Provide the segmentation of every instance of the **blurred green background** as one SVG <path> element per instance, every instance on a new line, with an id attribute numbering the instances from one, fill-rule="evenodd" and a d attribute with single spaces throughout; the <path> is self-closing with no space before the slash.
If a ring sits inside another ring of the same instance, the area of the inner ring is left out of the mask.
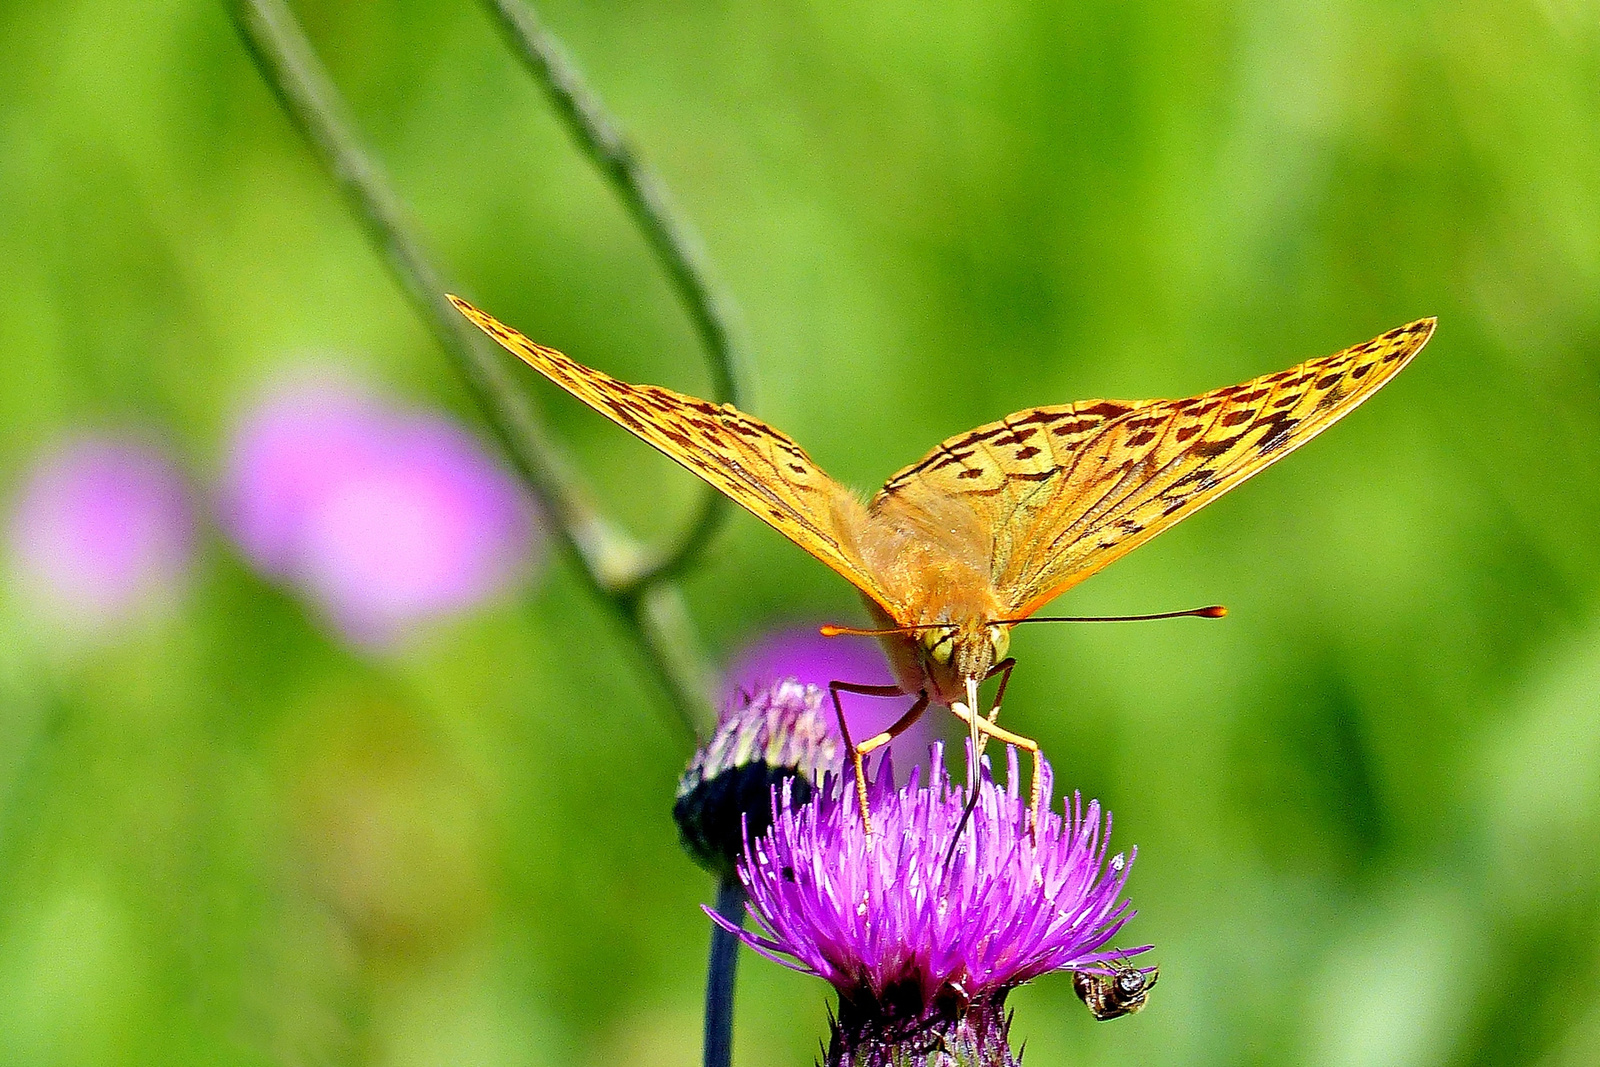
<path id="1" fill-rule="evenodd" d="M 1184 395 L 1285 367 L 1431 313 L 1441 327 L 1413 368 L 1326 437 L 1067 596 L 1072 611 L 1154 611 L 1224 601 L 1227 622 L 1019 629 L 1008 718 L 1043 743 L 1062 781 L 1110 803 L 1121 845 L 1138 844 L 1133 938 L 1156 943 L 1163 981 L 1143 1016 L 1096 1025 L 1057 975 L 1014 997 L 1029 1064 L 1587 1066 L 1600 1058 L 1600 6 L 1582 2 L 973 3 L 550 1 L 541 8 L 693 219 L 742 309 L 760 387 L 751 405 L 842 479 L 867 489 L 947 435 L 1022 407 L 1094 396 Z M 528 595 L 438 626 L 385 655 L 353 650 L 210 531 L 184 600 L 160 621 L 94 647 L 59 648 L 8 600 L 0 630 L 0 1062 L 22 1064 L 695 1064 L 711 884 L 679 851 L 668 809 L 689 742 L 623 632 L 557 556 Z M 461 387 L 257 75 L 221 5 L 197 0 L 0 3 L 0 475 L 12 487 L 45 442 L 76 427 L 138 424 L 170 440 L 198 486 L 216 479 L 229 423 L 252 388 L 305 351 L 327 352 L 409 400 L 477 419 Z M 709 379 L 686 320 L 642 242 L 476 4 L 463 0 L 301 1 L 296 9 L 455 285 L 506 321 L 620 377 L 702 392 Z M 778 624 L 862 617 L 846 584 L 742 513 L 685 583 L 695 620 L 718 658 Z M 689 476 L 528 373 L 527 386 L 623 524 L 645 537 L 675 529 L 697 492 Z M 825 986 L 747 955 L 741 974 L 736 1063 L 808 1063 L 823 1032 Z"/>

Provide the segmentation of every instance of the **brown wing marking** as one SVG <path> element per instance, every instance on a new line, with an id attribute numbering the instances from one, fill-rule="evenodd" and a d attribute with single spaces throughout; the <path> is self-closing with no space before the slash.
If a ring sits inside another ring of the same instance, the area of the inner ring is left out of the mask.
<path id="1" fill-rule="evenodd" d="M 1003 517 L 1028 504 L 1075 454 L 1077 447 L 1113 420 L 1135 410 L 1142 401 L 1090 400 L 1073 404 L 1042 407 L 1023 411 L 943 441 L 922 459 L 892 476 L 868 504 L 872 515 L 910 514 L 932 524 L 950 500 L 960 500 L 979 514 L 984 528 L 1000 531 Z M 991 546 L 972 546 L 991 555 Z"/>
<path id="2" fill-rule="evenodd" d="M 541 346 L 463 300 L 450 296 L 453 305 L 494 340 L 564 389 L 689 469 L 849 580 L 893 615 L 897 610 L 855 549 L 855 532 L 865 514 L 854 495 L 825 474 L 792 439 L 730 405 L 718 405 L 657 386 L 629 384 L 582 365 L 555 350 Z"/>
<path id="3" fill-rule="evenodd" d="M 994 558 L 995 586 L 1001 597 L 1015 605 L 1016 617 L 1027 616 L 1062 592 L 1178 522 L 1316 436 L 1366 400 L 1410 361 L 1432 335 L 1435 319 L 1419 320 L 1341 352 L 1276 373 L 1187 399 L 1150 402 L 1101 427 L 1049 483 L 1048 494 L 1004 515 L 1006 552 Z"/>

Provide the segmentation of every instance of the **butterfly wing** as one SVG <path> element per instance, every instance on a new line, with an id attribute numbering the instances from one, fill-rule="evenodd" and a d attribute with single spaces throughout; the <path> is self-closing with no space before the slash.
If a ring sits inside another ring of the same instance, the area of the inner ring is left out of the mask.
<path id="1" fill-rule="evenodd" d="M 1182 400 L 1097 401 L 1025 411 L 943 443 L 924 460 L 893 477 L 869 505 L 871 511 L 934 509 L 939 501 L 957 495 L 980 514 L 993 539 L 987 549 L 994 590 L 1011 618 L 1027 617 L 1062 592 L 1178 522 L 1300 446 L 1353 410 L 1402 369 L 1431 336 L 1436 320 L 1422 319 L 1333 355 L 1237 385 Z"/>
<path id="2" fill-rule="evenodd" d="M 575 362 L 558 351 L 541 346 L 456 296 L 449 297 L 453 305 L 495 341 L 582 401 L 686 467 L 846 578 L 894 615 L 897 608 L 861 559 L 854 543 L 865 511 L 853 494 L 824 473 L 794 441 L 764 423 L 728 405 L 719 405 L 659 387 L 626 383 Z"/>

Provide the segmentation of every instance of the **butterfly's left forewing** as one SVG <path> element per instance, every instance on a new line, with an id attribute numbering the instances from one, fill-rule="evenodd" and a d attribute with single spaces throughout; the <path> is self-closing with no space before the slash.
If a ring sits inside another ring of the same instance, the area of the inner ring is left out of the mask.
<path id="1" fill-rule="evenodd" d="M 833 480 L 791 439 L 761 421 L 725 404 L 716 404 L 660 387 L 625 383 L 538 344 L 461 299 L 450 296 L 453 305 L 494 340 L 573 395 L 692 471 L 846 578 L 893 615 L 901 610 L 859 556 L 855 543 L 856 532 L 864 516 L 861 505 L 851 492 Z"/>

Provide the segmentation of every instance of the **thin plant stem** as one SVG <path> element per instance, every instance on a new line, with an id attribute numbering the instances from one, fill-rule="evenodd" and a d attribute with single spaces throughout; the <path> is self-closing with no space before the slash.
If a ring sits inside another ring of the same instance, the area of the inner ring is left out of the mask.
<path id="1" fill-rule="evenodd" d="M 685 307 L 708 354 L 714 394 L 719 401 L 741 404 L 740 381 L 747 376 L 732 302 L 713 275 L 700 237 L 676 209 L 663 182 L 637 153 L 557 38 L 544 27 L 531 5 L 521 0 L 483 0 L 521 59 L 542 86 L 578 145 L 608 180 L 650 243 Z M 696 516 L 677 545 L 650 563 L 640 580 L 675 572 L 695 556 L 715 532 L 726 512 L 727 499 L 709 486 Z"/>
<path id="2" fill-rule="evenodd" d="M 731 933 L 719 925 L 713 923 L 707 978 L 704 1041 L 704 1067 L 731 1067 L 734 991 L 740 941 Z M 727 877 L 720 882 L 715 907 L 720 916 L 742 927 L 745 914 L 745 893 L 735 877 Z"/>
<path id="3" fill-rule="evenodd" d="M 317 159 L 339 185 L 368 236 L 440 344 L 454 360 L 486 418 L 518 470 L 540 500 L 554 529 L 576 558 L 591 590 L 617 612 L 660 680 L 681 720 L 696 736 L 708 736 L 714 725 L 711 668 L 701 652 L 677 589 L 646 564 L 651 555 L 604 519 L 590 492 L 553 440 L 509 373 L 501 355 L 445 301 L 446 285 L 424 250 L 384 172 L 358 140 L 343 101 L 284 0 L 229 0 L 230 10 L 257 67 L 311 147 Z"/>

